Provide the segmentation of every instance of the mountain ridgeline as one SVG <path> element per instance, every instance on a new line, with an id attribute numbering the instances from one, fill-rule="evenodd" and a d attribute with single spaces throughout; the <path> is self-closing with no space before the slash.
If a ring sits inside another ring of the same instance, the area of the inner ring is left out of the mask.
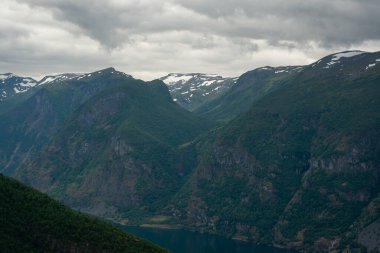
<path id="1" fill-rule="evenodd" d="M 1 215 L 0 220 L 0 250 L 2 253 L 43 252 L 58 252 L 62 253 L 71 252 L 83 253 L 87 252 L 128 253 L 139 252 L 154 253 L 169 252 L 149 242 L 135 236 L 127 234 L 108 223 L 72 210 L 45 195 L 10 178 L 0 175 L 0 199 L 1 203 L 0 208 Z"/>
<path id="2" fill-rule="evenodd" d="M 162 79 L 169 88 L 162 81 L 142 82 L 111 68 L 88 74 L 55 78 L 53 83 L 45 82 L 27 91 L 0 101 L 0 139 L 0 163 L 3 173 L 16 177 L 79 210 L 129 224 L 182 227 L 198 231 L 220 234 L 232 238 L 313 252 L 344 251 L 364 252 L 378 249 L 380 239 L 380 53 L 350 51 L 327 56 L 308 66 L 262 67 L 245 73 L 236 80 L 207 75 L 172 74 Z M 205 97 L 206 87 L 224 90 Z M 200 93 L 189 98 L 190 91 Z M 193 112 L 181 108 L 180 104 Z"/>
<path id="3" fill-rule="evenodd" d="M 190 73 L 186 74 L 176 73 L 172 73 L 159 79 L 169 86 L 168 87 L 169 91 L 173 98 L 173 100 L 183 107 L 191 111 L 193 111 L 209 101 L 223 94 L 232 86 L 236 83 L 237 78 L 225 78 L 218 75 L 212 74 Z"/>

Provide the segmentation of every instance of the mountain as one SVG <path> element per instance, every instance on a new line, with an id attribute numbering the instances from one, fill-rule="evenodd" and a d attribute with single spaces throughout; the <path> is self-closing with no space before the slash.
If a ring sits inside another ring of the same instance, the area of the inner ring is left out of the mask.
<path id="1" fill-rule="evenodd" d="M 74 83 L 74 84 L 78 82 L 83 83 L 93 80 L 99 76 L 103 76 L 109 74 L 115 75 L 113 77 L 124 78 L 134 78 L 129 75 L 122 72 L 117 71 L 113 68 L 105 69 L 90 73 L 68 73 L 53 75 L 49 75 L 42 78 L 41 80 L 37 81 L 32 78 L 28 77 L 23 77 L 10 73 L 0 74 L 0 115 L 5 113 L 9 111 L 19 104 L 24 101 L 35 93 L 41 87 L 43 88 L 49 85 L 53 85 L 63 83 Z M 81 81 L 79 80 L 84 79 Z"/>
<path id="2" fill-rule="evenodd" d="M 130 252 L 144 252 L 148 253 L 161 252 L 169 252 L 143 239 L 127 234 L 108 223 L 72 210 L 43 194 L 29 187 L 23 185 L 17 181 L 6 177 L 0 174 L 0 199 L 1 203 L 0 208 L 1 215 L 0 222 L 0 251 L 4 253 L 31 252 L 76 252 L 80 253 L 85 252 L 121 252 L 125 253 Z"/>
<path id="3" fill-rule="evenodd" d="M 0 115 L 6 112 L 15 106 L 29 97 L 31 92 L 38 85 L 37 81 L 29 77 L 24 77 L 20 76 L 10 73 L 0 74 Z"/>
<path id="4" fill-rule="evenodd" d="M 20 143 L 33 151 L 16 167 L 9 166 L 9 158 L 4 158 L 4 163 L 8 162 L 4 171 L 41 190 L 63 201 L 70 206 L 88 213 L 124 221 L 128 219 L 132 222 L 156 211 L 165 205 L 169 199 L 179 188 L 189 172 L 185 165 L 188 158 L 180 147 L 208 130 L 213 125 L 206 120 L 197 117 L 173 102 L 165 84 L 158 80 L 147 83 L 127 77 L 121 82 L 109 83 L 118 79 L 113 74 L 100 79 L 93 79 L 82 87 L 78 81 L 53 85 L 41 90 L 42 94 L 37 93 L 32 99 L 49 104 L 41 107 L 22 104 L 29 116 L 36 111 L 41 118 L 32 115 L 30 123 L 24 120 L 26 128 L 37 127 L 29 135 L 20 128 L 20 132 L 13 133 L 14 127 L 23 115 L 17 114 L 15 120 L 11 122 L 6 117 L 3 127 L 9 131 L 2 135 L 11 139 L 1 148 L 11 157 L 21 149 L 16 145 Z M 83 101 L 84 95 L 80 95 L 81 88 L 95 86 L 107 81 L 108 86 L 87 99 L 75 109 L 69 110 L 74 101 Z M 63 117 L 58 117 L 59 111 L 63 111 Z M 23 135 L 21 141 L 18 135 Z M 47 130 L 52 131 L 47 135 Z"/>
<path id="5" fill-rule="evenodd" d="M 25 93 L 26 97 L 15 96 L 7 100 L 5 104 L 1 104 L 0 108 L 5 108 L 3 114 L 0 114 L 0 149 L 0 165 L 4 174 L 11 175 L 15 169 L 19 167 L 27 158 L 39 153 L 42 147 L 58 130 L 64 123 L 68 116 L 72 113 L 83 103 L 89 98 L 102 90 L 130 80 L 135 80 L 133 78 L 121 72 L 116 71 L 112 68 L 99 71 L 74 78 L 53 83 L 47 82 Z"/>
<path id="6" fill-rule="evenodd" d="M 32 88 L 37 85 L 37 81 L 31 78 L 27 77 L 23 77 L 10 73 L 6 73 L 4 74 L 0 74 L 0 101 L 4 100 L 15 95 L 16 94 L 27 92 L 30 88 Z"/>
<path id="7" fill-rule="evenodd" d="M 109 68 L 101 70 L 90 73 L 81 73 L 83 74 L 75 73 L 69 73 L 54 75 L 49 75 L 42 78 L 38 83 L 38 85 L 49 84 L 59 83 L 69 81 L 78 81 L 82 79 L 86 79 L 99 75 L 106 73 L 113 74 L 117 76 L 123 76 L 127 78 L 132 78 L 132 76 L 119 71 L 117 71 L 113 68 Z"/>
<path id="8" fill-rule="evenodd" d="M 300 73 L 306 71 L 307 68 L 314 68 L 313 78 L 318 78 L 318 75 L 325 75 L 329 73 L 332 75 L 338 74 L 341 68 L 351 64 L 351 60 L 361 56 L 368 56 L 368 53 L 360 51 L 347 51 L 328 56 L 310 65 L 303 66 L 263 67 L 244 73 L 229 90 L 218 97 L 206 101 L 194 110 L 197 115 L 217 121 L 222 122 L 226 122 L 232 119 L 238 115 L 248 110 L 252 103 L 260 99 L 267 94 L 293 81 L 294 76 L 295 78 Z M 372 59 L 367 62 L 364 62 L 361 71 L 367 71 L 374 67 L 380 60 L 376 59 Z M 350 75 L 354 75 L 362 72 L 346 69 L 346 74 Z"/>
<path id="9" fill-rule="evenodd" d="M 225 78 L 218 75 L 214 75 L 197 73 L 184 74 L 178 73 L 172 73 L 159 79 L 169 86 L 168 87 L 174 101 L 181 105 L 183 107 L 191 111 L 195 110 L 197 108 L 207 101 L 219 96 L 235 84 L 237 78 Z"/>
<path id="10" fill-rule="evenodd" d="M 249 109 L 252 103 L 269 93 L 284 85 L 291 80 L 292 77 L 303 70 L 304 66 L 270 67 L 266 66 L 245 73 L 237 79 L 236 83 L 226 92 L 220 96 L 206 101 L 193 111 L 195 113 L 201 116 L 221 122 L 226 122 Z"/>
<path id="11" fill-rule="evenodd" d="M 325 252 L 337 249 L 359 249 L 364 246 L 371 250 L 376 248 L 380 239 L 378 231 L 380 219 L 380 102 L 380 53 L 352 52 L 342 52 L 324 58 L 314 64 L 303 67 L 301 71 L 289 71 L 288 81 L 278 83 L 278 87 L 254 100 L 247 110 L 223 126 L 211 132 L 195 145 L 199 161 L 186 182 L 166 210 L 166 214 L 178 222 L 195 230 L 221 234 L 234 238 L 317 252 Z M 239 82 L 228 92 L 233 92 L 244 77 L 240 77 Z M 257 70 L 251 73 L 257 78 L 261 71 Z M 255 85 L 258 79 L 253 78 L 251 84 Z"/>
<path id="12" fill-rule="evenodd" d="M 81 211 L 131 224 L 182 226 L 192 230 L 220 234 L 227 237 L 312 252 L 359 252 L 374 251 L 379 247 L 380 201 L 380 110 L 380 52 L 347 51 L 327 56 L 312 64 L 303 66 L 257 68 L 242 75 L 233 86 L 214 98 L 203 102 L 194 112 L 189 112 L 174 102 L 165 84 L 159 80 L 144 82 L 110 69 L 39 86 L 25 98 L 0 116 L 0 166 L 3 172 L 18 178 Z"/>

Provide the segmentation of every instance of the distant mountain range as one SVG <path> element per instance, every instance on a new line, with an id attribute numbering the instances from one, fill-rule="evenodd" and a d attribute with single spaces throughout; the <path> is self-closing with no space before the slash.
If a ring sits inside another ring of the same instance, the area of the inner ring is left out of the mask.
<path id="1" fill-rule="evenodd" d="M 50 75 L 43 77 L 39 82 L 30 77 L 24 77 L 11 73 L 0 74 L 0 101 L 4 100 L 13 96 L 17 94 L 24 93 L 36 87 L 46 84 L 50 84 L 73 80 L 78 80 L 91 77 L 91 75 L 98 74 L 102 72 L 102 70 L 91 73 L 82 73 L 84 74 L 69 73 L 54 75 Z M 117 75 L 122 75 L 132 77 L 122 72 L 117 71 L 112 68 L 112 72 L 113 72 Z"/>
<path id="2" fill-rule="evenodd" d="M 251 241 L 312 252 L 376 250 L 379 246 L 380 201 L 380 52 L 347 51 L 327 56 L 307 66 L 265 67 L 246 72 L 237 79 L 203 74 L 171 74 L 156 81 L 144 82 L 110 68 L 79 76 L 52 77 L 24 92 L 15 93 L 0 102 L 0 165 L 1 171 L 39 189 L 79 210 L 130 224 L 145 224 L 151 226 L 183 227 L 198 231 L 216 233 L 232 238 Z"/>
<path id="3" fill-rule="evenodd" d="M 167 86 L 173 98 L 173 100 L 185 108 L 191 110 L 193 110 L 197 108 L 207 101 L 208 101 L 222 94 L 232 86 L 236 83 L 237 78 L 225 78 L 218 75 L 214 75 L 197 73 L 181 74 L 183 73 L 173 73 L 161 78 L 160 78 Z"/>

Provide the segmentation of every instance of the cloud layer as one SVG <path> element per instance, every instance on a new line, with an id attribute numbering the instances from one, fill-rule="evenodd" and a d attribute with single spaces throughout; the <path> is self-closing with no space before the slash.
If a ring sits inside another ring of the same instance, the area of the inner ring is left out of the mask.
<path id="1" fill-rule="evenodd" d="M 114 66 L 123 71 L 144 79 L 156 78 L 169 72 L 202 72 L 236 76 L 255 67 L 266 65 L 306 64 L 326 54 L 347 49 L 357 49 L 375 51 L 380 49 L 380 30 L 377 26 L 380 22 L 380 6 L 377 0 L 358 1 L 354 0 L 273 0 L 269 1 L 249 0 L 234 1 L 230 0 L 168 0 L 164 1 L 144 0 L 80 0 L 4 0 L 0 13 L 0 72 L 15 72 L 36 77 L 47 73 L 56 72 L 89 71 L 108 66 Z"/>

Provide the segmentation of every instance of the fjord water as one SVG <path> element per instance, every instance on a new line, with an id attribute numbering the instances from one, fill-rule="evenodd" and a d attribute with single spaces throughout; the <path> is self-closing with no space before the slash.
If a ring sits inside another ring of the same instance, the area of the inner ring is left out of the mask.
<path id="1" fill-rule="evenodd" d="M 199 233 L 182 230 L 173 230 L 167 229 L 149 228 L 126 226 L 120 227 L 125 231 L 146 239 L 151 241 L 169 250 L 174 253 L 294 253 L 294 251 L 282 249 L 250 243 L 228 239 L 220 236 Z"/>

